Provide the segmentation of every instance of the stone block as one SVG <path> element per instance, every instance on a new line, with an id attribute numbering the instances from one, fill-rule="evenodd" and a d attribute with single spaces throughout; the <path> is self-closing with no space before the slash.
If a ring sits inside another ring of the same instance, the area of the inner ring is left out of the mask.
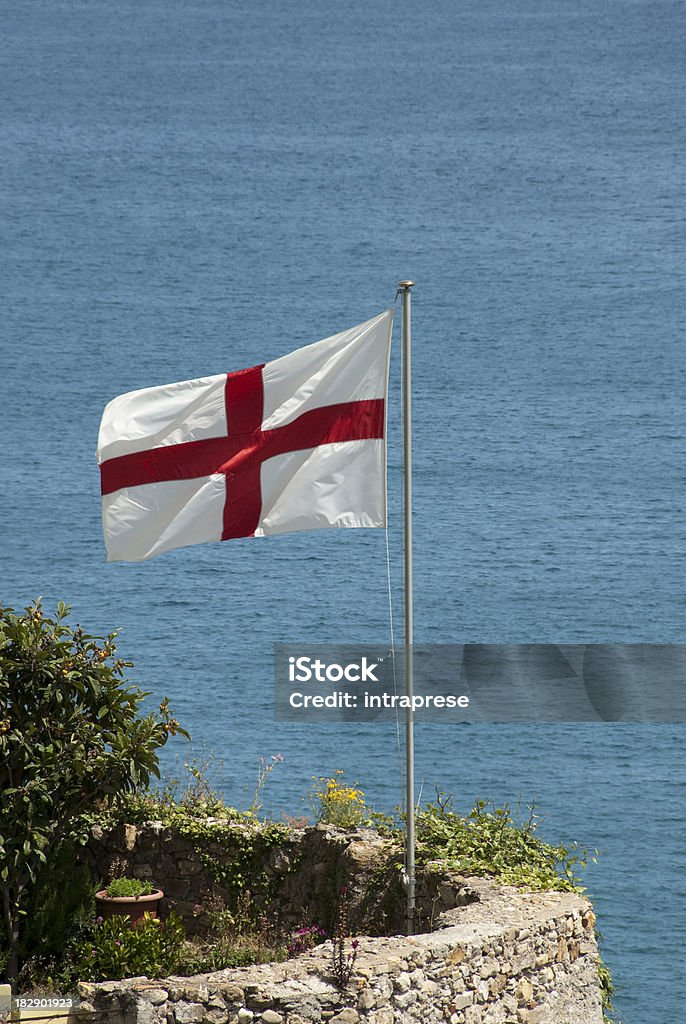
<path id="1" fill-rule="evenodd" d="M 585 930 L 593 930 L 595 926 L 596 921 L 596 917 L 593 911 L 589 909 L 582 918 L 582 925 Z"/>
<path id="2" fill-rule="evenodd" d="M 255 986 L 246 986 L 246 996 L 245 994 L 246 1007 L 254 1011 L 263 1011 L 271 1007 L 273 1002 L 273 997 L 265 990 L 259 989 Z"/>
<path id="3" fill-rule="evenodd" d="M 482 979 L 487 979 L 498 973 L 498 965 L 497 961 L 489 959 L 484 963 L 482 965 L 479 972 Z"/>
<path id="4" fill-rule="evenodd" d="M 489 981 L 483 980 L 476 985 L 476 998 L 478 1002 L 483 1003 L 488 1000 L 490 993 Z"/>
<path id="5" fill-rule="evenodd" d="M 132 852 L 136 845 L 137 833 L 137 829 L 135 825 L 125 824 L 122 831 L 122 841 L 123 849 L 127 852 Z"/>
<path id="6" fill-rule="evenodd" d="M 395 994 L 393 998 L 393 1002 L 396 1007 L 402 1010 L 407 1008 L 415 1002 L 418 997 L 416 992 L 412 990 L 407 991 Z"/>
<path id="7" fill-rule="evenodd" d="M 378 1008 L 365 1018 L 365 1024 L 395 1024 L 394 1019 L 394 1011 L 389 1007 Z"/>
<path id="8" fill-rule="evenodd" d="M 198 1003 L 194 1003 L 178 1002 L 174 1008 L 174 1018 L 177 1024 L 200 1024 L 205 1014 L 205 1009 L 203 1005 Z"/>
<path id="9" fill-rule="evenodd" d="M 527 978 L 522 978 L 517 985 L 517 996 L 520 1003 L 527 1003 L 531 1000 L 533 993 L 533 987 L 531 981 Z"/>
<path id="10" fill-rule="evenodd" d="M 395 990 L 401 993 L 407 992 L 411 987 L 411 980 L 409 975 L 405 972 L 401 972 L 394 980 L 393 982 Z"/>
<path id="11" fill-rule="evenodd" d="M 260 1020 L 265 1024 L 283 1024 L 284 1020 L 283 1016 L 279 1013 L 271 1009 L 269 1009 L 261 1014 Z"/>
<path id="12" fill-rule="evenodd" d="M 334 1015 L 330 1020 L 330 1024 L 357 1024 L 360 1020 L 359 1014 L 353 1009 L 349 1007 L 346 1007 Z"/>
<path id="13" fill-rule="evenodd" d="M 140 990 L 140 998 L 149 1003 L 156 1006 L 165 1003 L 169 997 L 168 991 L 163 988 L 156 988 L 154 987 Z"/>
<path id="14" fill-rule="evenodd" d="M 366 1011 L 374 1007 L 376 1003 L 376 997 L 374 992 L 370 988 L 366 987 L 362 991 L 358 997 L 358 1010 Z"/>
<path id="15" fill-rule="evenodd" d="M 226 1024 L 229 1017 L 228 1011 L 225 1008 L 216 1007 L 212 1008 L 207 1008 L 200 1024 Z"/>
<path id="16" fill-rule="evenodd" d="M 464 1009 L 469 1006 L 473 1005 L 474 1001 L 474 994 L 471 992 L 467 992 L 462 994 L 454 996 L 452 998 L 449 1005 L 449 1010 L 453 1013 Z"/>
<path id="17" fill-rule="evenodd" d="M 491 996 L 498 996 L 506 987 L 508 979 L 506 974 L 499 974 L 492 978 L 489 983 L 489 991 Z"/>
<path id="18" fill-rule="evenodd" d="M 244 990 L 234 983 L 227 983 L 218 985 L 217 990 L 226 1001 L 227 1003 L 236 1005 L 242 1003 L 244 999 Z"/>

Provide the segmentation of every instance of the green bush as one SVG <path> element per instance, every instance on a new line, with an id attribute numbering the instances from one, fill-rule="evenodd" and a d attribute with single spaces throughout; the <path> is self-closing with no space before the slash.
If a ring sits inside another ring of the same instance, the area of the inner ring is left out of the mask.
<path id="1" fill-rule="evenodd" d="M 439 796 L 436 802 L 429 804 L 417 814 L 417 859 L 420 864 L 437 859 L 466 875 L 492 875 L 505 884 L 521 885 L 533 890 L 553 889 L 571 891 L 583 891 L 576 873 L 587 864 L 587 853 L 575 846 L 550 846 L 536 835 L 538 819 L 532 807 L 527 821 L 517 825 L 508 805 L 498 808 L 479 800 L 466 818 L 452 810 L 451 802 Z"/>
<path id="2" fill-rule="evenodd" d="M 122 676 L 129 664 L 116 657 L 115 633 L 105 637 L 91 636 L 64 623 L 70 609 L 60 601 L 54 618 L 44 615 L 39 601 L 19 615 L 0 605 L 0 883 L 3 936 L 0 943 L 8 953 L 6 970 L 9 981 L 16 985 L 23 958 L 41 954 L 41 949 L 27 951 L 25 941 L 28 912 L 41 873 L 50 869 L 66 844 L 85 842 L 89 832 L 86 813 L 112 801 L 119 794 L 147 786 L 152 776 L 159 777 L 158 752 L 170 735 L 185 734 L 171 714 L 166 698 L 160 705 L 159 712 L 141 716 L 140 707 L 148 693 L 126 685 Z"/>
<path id="3" fill-rule="evenodd" d="M 54 975 L 65 950 L 83 925 L 93 920 L 95 913 L 95 897 L 92 878 L 87 866 L 76 864 L 77 849 L 74 843 L 65 843 L 49 864 L 39 871 L 28 902 L 20 952 L 23 965 L 18 987 L 23 990 L 43 983 L 52 991 L 63 991 Z"/>
<path id="4" fill-rule="evenodd" d="M 107 980 L 119 980 L 126 977 L 145 975 L 152 978 L 164 977 L 174 972 L 178 964 L 185 937 L 183 925 L 180 917 L 173 913 L 164 921 L 146 915 L 142 922 L 134 927 L 130 926 L 129 917 L 115 917 L 104 920 L 97 919 L 89 933 L 76 945 L 73 958 L 75 974 L 80 980 L 95 982 Z"/>

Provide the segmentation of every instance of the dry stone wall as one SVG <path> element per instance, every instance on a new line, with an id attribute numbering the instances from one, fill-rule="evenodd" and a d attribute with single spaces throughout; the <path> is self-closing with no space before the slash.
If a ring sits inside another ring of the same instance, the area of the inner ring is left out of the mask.
<path id="1" fill-rule="evenodd" d="M 240 861 L 243 880 L 253 899 L 268 916 L 287 929 L 316 924 L 330 933 L 334 927 L 340 889 L 346 886 L 349 927 L 354 931 L 375 935 L 402 932 L 404 911 L 400 850 L 393 843 L 372 830 L 344 830 L 322 825 L 305 829 L 286 830 L 277 845 L 266 845 L 260 841 L 260 824 L 228 823 L 209 818 L 208 822 L 227 826 L 222 843 L 203 840 L 198 843 L 157 821 L 138 826 L 125 824 L 106 834 L 97 829 L 87 852 L 94 879 L 106 882 L 120 875 L 150 879 L 165 892 L 162 914 L 173 910 L 182 916 L 188 934 L 203 934 L 208 924 L 206 909 L 232 903 L 231 884 L 216 881 L 216 865 L 230 872 Z M 440 913 L 476 898 L 462 879 L 430 868 L 417 873 L 418 928 L 428 930 Z M 248 860 L 240 853 L 248 844 L 254 849 Z"/>
<path id="2" fill-rule="evenodd" d="M 402 914 L 402 893 L 390 845 L 375 834 L 319 828 L 291 834 L 281 846 L 268 850 L 268 866 L 281 886 L 286 915 L 299 923 L 318 908 L 324 913 L 341 883 L 350 887 L 357 916 L 350 929 L 360 943 L 353 976 L 345 992 L 340 992 L 332 978 L 330 942 L 285 963 L 226 970 L 192 978 L 140 979 L 81 986 L 81 992 L 99 1024 L 447 1024 L 602 1024 L 593 909 L 586 898 L 565 892 L 526 893 L 482 879 L 465 879 L 429 870 L 420 881 L 424 918 L 435 929 L 410 937 L 361 934 L 364 921 L 377 928 Z M 170 901 L 180 910 L 205 896 L 214 883 L 192 849 L 159 825 L 119 831 L 113 847 L 100 835 L 91 850 L 94 865 L 125 866 L 129 873 L 150 876 L 171 892 Z M 363 890 L 372 881 L 378 888 L 376 899 L 364 901 Z M 379 870 L 391 864 L 390 876 Z"/>

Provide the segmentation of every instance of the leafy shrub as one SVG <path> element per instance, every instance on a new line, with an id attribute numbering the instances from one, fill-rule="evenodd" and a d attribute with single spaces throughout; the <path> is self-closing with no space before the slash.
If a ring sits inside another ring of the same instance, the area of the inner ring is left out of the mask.
<path id="1" fill-rule="evenodd" d="M 0 607 L 0 793 L 0 897 L 4 910 L 2 917 L 3 945 L 8 951 L 6 974 L 16 984 L 23 956 L 28 910 L 41 871 L 51 866 L 65 842 L 86 842 L 88 831 L 86 813 L 111 802 L 116 795 L 148 784 L 151 776 L 159 776 L 158 752 L 170 735 L 186 734 L 171 714 L 166 698 L 160 703 L 159 714 L 140 715 L 140 706 L 148 693 L 126 685 L 122 677 L 129 664 L 116 657 L 115 633 L 105 637 L 91 636 L 64 623 L 70 609 L 60 601 L 54 618 L 44 615 L 39 601 L 19 615 L 9 608 Z"/>
<path id="2" fill-rule="evenodd" d="M 27 910 L 22 937 L 21 954 L 22 967 L 17 987 L 20 992 L 43 986 L 50 991 L 70 991 L 73 983 L 71 977 L 64 983 L 57 977 L 64 952 L 81 928 L 93 919 L 95 912 L 95 898 L 92 878 L 87 866 L 76 864 L 77 849 L 74 843 L 65 843 L 51 860 L 38 874 L 27 904 Z"/>
<path id="3" fill-rule="evenodd" d="M 80 980 L 94 982 L 106 980 L 119 980 L 126 977 L 145 975 L 149 977 L 163 977 L 174 972 L 179 962 L 185 936 L 181 918 L 173 912 L 164 922 L 148 915 L 136 926 L 131 928 L 128 917 L 98 918 L 87 935 L 77 944 L 74 954 L 75 973 Z"/>
<path id="4" fill-rule="evenodd" d="M 554 889 L 572 891 L 582 891 L 576 871 L 586 865 L 587 853 L 573 844 L 569 847 L 549 845 L 536 835 L 538 818 L 532 807 L 528 821 L 518 825 L 514 820 L 509 805 L 498 808 L 479 800 L 466 818 L 451 810 L 451 801 L 439 798 L 436 803 L 430 803 L 417 814 L 417 860 L 422 863 L 439 859 L 465 875 L 493 875 L 506 884 L 522 885 L 534 890 Z"/>

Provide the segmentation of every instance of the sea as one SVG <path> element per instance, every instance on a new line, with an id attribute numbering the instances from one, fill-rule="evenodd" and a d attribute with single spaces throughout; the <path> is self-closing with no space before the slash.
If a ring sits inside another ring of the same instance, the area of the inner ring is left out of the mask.
<path id="1" fill-rule="evenodd" d="M 61 599 L 72 607 L 70 621 L 95 634 L 118 630 L 119 650 L 153 709 L 165 694 L 193 739 L 171 741 L 162 754 L 163 774 L 184 780 L 193 764 L 236 807 L 252 803 L 260 771 L 273 764 L 262 790 L 263 815 L 307 815 L 313 780 L 342 771 L 376 809 L 389 812 L 404 799 L 402 723 L 283 723 L 274 719 L 274 642 L 388 642 L 391 621 L 402 636 L 402 576 L 399 315 L 391 365 L 388 548 L 385 530 L 323 531 L 192 547 L 137 564 L 105 562 L 95 448 L 101 412 L 111 398 L 129 390 L 252 366 L 368 319 L 394 303 L 398 281 L 412 278 L 415 639 L 423 643 L 669 643 L 686 641 L 684 185 L 686 11 L 681 0 L 428 0 L 420 5 L 393 0 L 4 0 L 3 13 L 0 197 L 2 220 L 0 603 L 21 609 L 41 595 L 47 612 Z M 543 838 L 600 851 L 584 874 L 615 983 L 617 1016 L 626 1024 L 679 1024 L 683 1019 L 685 905 L 684 724 L 615 722 L 455 725 L 419 723 L 416 728 L 416 786 L 422 804 L 446 793 L 465 814 L 479 798 L 526 816 L 535 803 Z"/>

